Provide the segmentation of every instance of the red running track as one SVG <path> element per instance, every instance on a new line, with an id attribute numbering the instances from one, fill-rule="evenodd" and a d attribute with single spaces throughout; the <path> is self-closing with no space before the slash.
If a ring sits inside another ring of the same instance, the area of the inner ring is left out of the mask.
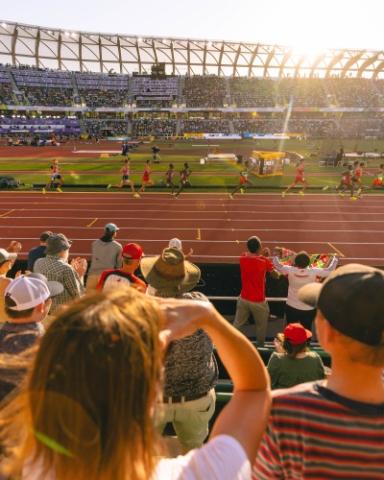
<path id="1" fill-rule="evenodd" d="M 128 191 L 114 193 L 69 193 L 0 192 L 0 246 L 5 247 L 10 240 L 20 240 L 23 245 L 23 256 L 32 247 L 37 245 L 40 233 L 47 229 L 64 233 L 73 240 L 71 254 L 89 257 L 92 240 L 100 237 L 105 223 L 114 222 L 121 228 L 118 238 L 122 243 L 133 241 L 141 243 L 147 255 L 157 254 L 166 246 L 169 239 L 176 236 L 184 241 L 184 250 L 194 249 L 193 261 L 197 262 L 236 263 L 240 253 L 245 250 L 245 239 L 254 234 L 260 236 L 265 246 L 284 246 L 296 251 L 304 249 L 311 253 L 326 252 L 335 252 L 341 255 L 341 262 L 358 262 L 380 266 L 384 265 L 384 196 L 372 195 L 353 202 L 335 195 L 289 195 L 283 199 L 277 194 L 253 194 L 237 195 L 233 201 L 225 194 L 186 193 L 176 199 L 168 194 L 160 193 L 144 193 L 140 199 L 134 199 Z"/>

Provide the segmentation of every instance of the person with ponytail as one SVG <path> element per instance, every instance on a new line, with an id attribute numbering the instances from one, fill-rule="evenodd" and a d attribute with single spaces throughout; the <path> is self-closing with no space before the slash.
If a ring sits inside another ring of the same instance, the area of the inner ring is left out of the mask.
<path id="1" fill-rule="evenodd" d="M 276 350 L 270 358 L 267 368 L 270 375 L 272 389 L 288 388 L 301 383 L 323 379 L 325 376 L 325 371 L 323 363 L 320 356 L 315 352 L 308 350 L 309 342 L 312 336 L 311 332 L 303 327 L 300 323 L 292 323 L 287 325 L 283 334 L 278 334 L 275 342 Z"/>

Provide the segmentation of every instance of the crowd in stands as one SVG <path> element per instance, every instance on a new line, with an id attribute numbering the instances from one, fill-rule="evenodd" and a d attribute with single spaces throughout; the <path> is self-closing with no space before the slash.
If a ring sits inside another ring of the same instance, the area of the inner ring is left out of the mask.
<path id="1" fill-rule="evenodd" d="M 91 89 L 79 89 L 79 94 L 81 98 L 82 104 L 84 104 L 91 108 L 106 107 L 111 107 L 115 108 L 125 106 L 127 103 L 128 98 L 128 94 L 127 90 L 118 90 L 96 89 Z"/>
<path id="2" fill-rule="evenodd" d="M 177 127 L 177 121 L 173 119 L 160 119 L 142 118 L 134 119 L 132 123 L 132 131 L 134 136 L 151 136 L 168 137 L 176 135 Z"/>
<path id="3" fill-rule="evenodd" d="M 382 382 L 384 359 L 383 341 L 384 271 L 351 263 L 336 269 L 336 259 L 325 269 L 312 268 L 306 252 L 293 253 L 293 264 L 281 263 L 284 248 L 269 251 L 255 235 L 247 240 L 247 251 L 240 256 L 241 288 L 233 327 L 212 305 L 204 295 L 195 290 L 201 276 L 200 270 L 183 252 L 183 243 L 175 237 L 157 256 L 145 256 L 142 247 L 135 243 L 119 244 L 119 226 L 110 222 L 92 246 L 91 267 L 86 280 L 87 261 L 82 257 L 69 258 L 72 243 L 63 233 L 42 232 L 39 245 L 28 252 L 28 271 L 13 278 L 6 277 L 23 246 L 15 240 L 0 251 L 0 406 L 1 478 L 76 480 L 177 479 L 195 478 L 233 480 L 285 478 L 356 478 L 382 479 L 384 474 L 384 396 Z M 264 347 L 269 311 L 265 296 L 266 275 L 288 275 L 289 285 L 285 329 L 274 338 L 275 349 L 266 367 L 259 353 Z M 220 378 L 216 354 L 232 379 L 233 391 L 226 406 L 210 428 L 216 402 L 215 387 Z M 321 345 L 332 358 L 331 369 L 325 368 L 320 356 L 312 348 L 313 322 Z M 239 331 L 252 314 L 256 329 L 257 348 Z M 177 450 L 165 442 L 167 424 L 172 424 L 178 440 Z M 318 276 L 327 277 L 321 284 Z"/>
<path id="4" fill-rule="evenodd" d="M 219 133 L 230 134 L 230 128 L 228 120 L 212 119 L 186 119 L 181 122 L 181 132 L 194 132 L 215 133 Z"/>
<path id="5" fill-rule="evenodd" d="M 221 77 L 211 76 L 204 77 L 200 76 L 196 76 L 192 77 L 185 77 L 184 94 L 186 106 L 192 108 L 206 107 L 210 108 L 219 107 L 223 107 L 225 98 L 227 95 L 225 79 Z"/>
<path id="6" fill-rule="evenodd" d="M 361 108 L 380 107 L 384 105 L 384 81 L 361 78 L 293 78 L 269 79 L 237 77 L 231 78 L 212 76 L 196 76 L 188 77 L 168 76 L 164 78 L 155 78 L 149 75 L 127 75 L 111 73 L 107 74 L 99 73 L 58 71 L 26 66 L 13 67 L 0 65 L 0 84 L 5 103 L 12 104 L 17 96 L 20 104 L 69 106 L 74 104 L 79 94 L 80 102 L 91 108 L 107 107 L 112 108 L 125 107 L 128 103 L 144 108 L 169 108 L 176 104 L 181 105 L 185 104 L 187 108 L 222 108 L 227 105 L 243 108 L 267 108 L 284 107 L 291 104 L 295 107 L 348 107 Z"/>
<path id="7" fill-rule="evenodd" d="M 90 136 L 100 138 L 111 136 L 123 136 L 127 135 L 128 127 L 127 120 L 121 119 L 94 119 L 89 118 L 81 120 L 81 123 L 83 132 Z"/>

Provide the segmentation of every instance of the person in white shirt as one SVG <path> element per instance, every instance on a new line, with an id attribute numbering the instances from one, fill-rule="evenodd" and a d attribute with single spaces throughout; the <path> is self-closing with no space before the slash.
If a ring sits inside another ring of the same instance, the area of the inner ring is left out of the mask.
<path id="1" fill-rule="evenodd" d="M 285 310 L 286 320 L 287 324 L 294 323 L 301 323 L 306 329 L 311 330 L 313 321 L 315 317 L 316 310 L 299 300 L 298 296 L 298 292 L 300 288 L 307 284 L 316 281 L 317 277 L 325 278 L 337 267 L 338 259 L 335 255 L 327 268 L 316 268 L 310 267 L 310 258 L 307 252 L 303 251 L 296 254 L 293 265 L 292 266 L 280 264 L 278 256 L 271 257 L 275 269 L 279 272 L 287 275 L 289 284 L 287 300 Z"/>
<path id="2" fill-rule="evenodd" d="M 77 300 L 60 312 L 45 334 L 30 370 L 27 383 L 9 408 L 1 413 L 3 459 L 7 461 L 9 473 L 25 480 L 233 480 L 251 480 L 251 462 L 255 457 L 268 417 L 271 398 L 267 371 L 257 351 L 248 339 L 227 322 L 208 301 L 148 297 L 131 288 L 120 288 L 87 295 Z M 171 459 L 164 459 L 164 451 L 155 430 L 156 403 L 161 390 L 164 351 L 171 341 L 190 335 L 201 328 L 210 336 L 233 382 L 233 397 L 217 418 L 207 444 L 184 455 Z"/>

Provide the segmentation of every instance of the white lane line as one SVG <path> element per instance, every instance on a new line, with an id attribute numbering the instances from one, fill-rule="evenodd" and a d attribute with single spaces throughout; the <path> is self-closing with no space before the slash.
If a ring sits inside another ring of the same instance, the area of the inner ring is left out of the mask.
<path id="1" fill-rule="evenodd" d="M 93 205 L 97 206 L 101 204 L 107 204 L 111 206 L 133 206 L 138 204 L 141 205 L 145 199 L 132 199 L 131 195 L 127 196 L 126 200 L 130 200 L 130 202 L 115 201 L 115 199 L 107 199 L 103 198 L 98 201 L 88 202 L 81 198 L 80 196 L 78 200 L 82 200 L 81 204 L 85 206 L 88 205 Z M 208 206 L 214 206 L 229 207 L 229 206 L 241 208 L 248 205 L 251 206 L 270 206 L 274 203 L 279 207 L 286 207 L 285 203 L 275 201 L 261 202 L 257 201 L 253 202 L 242 202 L 238 205 L 234 202 L 223 204 L 222 201 L 207 201 Z M 347 208 L 351 207 L 354 211 L 358 207 L 371 208 L 384 206 L 384 197 L 382 202 L 373 203 L 368 201 L 369 204 L 356 203 L 352 204 L 338 203 L 337 204 Z M 196 200 L 186 202 L 178 201 L 176 205 L 171 196 L 167 202 L 154 202 L 145 202 L 145 206 L 158 206 L 159 203 L 170 204 L 177 206 L 187 204 L 196 205 Z M 323 201 L 319 201 L 304 202 L 296 202 L 300 207 L 305 206 L 327 205 L 332 206 L 336 205 L 335 202 Z M 49 199 L 49 205 L 64 205 L 77 205 L 80 203 L 75 199 L 68 201 L 66 200 L 62 201 L 56 200 L 57 196 L 55 199 Z M 15 201 L 15 199 L 10 199 L 7 201 L 0 197 L 3 205 L 8 203 L 12 205 L 18 204 L 23 205 L 26 201 Z M 43 204 L 47 203 L 45 199 L 39 202 L 34 198 L 33 204 Z M 292 201 L 289 205 L 293 205 Z"/>
<path id="2" fill-rule="evenodd" d="M 236 232 L 254 232 L 256 228 L 258 232 L 292 232 L 297 233 L 298 229 L 283 229 L 263 228 L 253 227 L 255 228 L 217 228 L 206 226 L 208 227 L 204 227 L 204 231 Z M 355 229 L 351 230 L 319 229 L 305 229 L 305 233 L 337 233 L 341 234 L 344 233 L 361 233 L 384 234 L 384 230 L 379 230 Z M 144 227 L 128 225 L 126 226 L 119 225 L 120 230 L 161 231 L 165 230 L 168 231 L 174 231 L 176 227 Z M 90 231 L 94 229 L 96 230 L 100 230 L 104 227 L 96 226 L 72 226 L 68 227 L 68 225 L 54 225 L 54 229 L 59 229 L 84 230 Z M 45 224 L 43 225 L 13 226 L 3 226 L 3 228 L 22 229 L 22 230 L 29 229 L 47 229 L 48 227 L 52 227 L 52 224 Z M 192 227 L 177 227 L 177 231 L 196 231 L 196 227 L 190 226 Z"/>
<path id="3" fill-rule="evenodd" d="M 335 212 L 334 210 L 328 211 L 307 211 L 309 210 L 288 211 L 284 212 L 280 209 L 276 211 L 268 210 L 252 210 L 230 211 L 216 210 L 208 211 L 195 209 L 191 210 L 170 210 L 164 212 L 164 208 L 156 210 L 151 210 L 147 209 L 143 210 L 138 209 L 136 210 L 129 210 L 130 214 L 137 212 L 140 217 L 144 219 L 147 218 L 142 215 L 146 213 L 155 213 L 159 212 L 166 213 L 170 215 L 186 213 L 196 213 L 200 215 L 203 213 L 223 213 L 234 214 L 245 213 L 253 215 L 282 215 L 283 213 L 286 215 L 337 215 L 341 216 L 346 215 L 351 215 L 356 216 L 361 215 L 365 216 L 370 215 L 384 215 L 384 212 L 346 212 L 339 210 Z M 116 212 L 116 208 L 110 209 L 99 209 L 90 211 L 89 209 L 85 208 L 74 207 L 72 208 L 38 208 L 39 212 L 72 212 L 75 210 L 78 212 L 88 212 L 89 214 L 103 212 Z M 37 208 L 21 208 L 22 212 L 35 212 Z M 217 218 L 216 220 L 221 220 L 221 218 Z M 255 221 L 253 219 L 246 221 Z M 202 220 L 206 220 L 203 217 Z"/>
<path id="4" fill-rule="evenodd" d="M 194 239 L 185 239 L 181 239 L 186 242 L 199 244 L 204 243 L 224 244 L 233 243 L 237 243 L 235 239 L 229 240 L 205 240 L 193 238 Z M 384 245 L 384 242 L 349 242 L 338 241 L 334 242 L 331 242 L 335 245 Z M 121 242 L 167 242 L 167 239 L 151 239 L 129 238 L 126 239 L 118 237 Z M 291 241 L 287 240 L 282 243 L 291 244 L 328 244 L 328 242 L 319 240 L 320 241 Z M 70 236 L 71 241 L 90 241 L 94 238 L 75 238 Z M 264 243 L 273 243 L 281 244 L 283 240 L 264 240 Z M 19 238 L 18 236 L 18 240 L 35 240 L 35 237 L 29 237 Z M 0 237 L 4 240 L 6 239 L 10 239 L 13 237 Z"/>
<path id="5" fill-rule="evenodd" d="M 299 200 L 306 201 L 298 194 L 288 194 L 283 200 L 281 197 L 281 193 L 275 191 L 271 192 L 248 192 L 241 196 L 236 197 L 236 199 L 251 197 L 278 197 L 282 201 L 291 200 Z M 113 196 L 124 195 L 128 192 L 114 192 L 100 191 L 96 192 L 84 191 L 65 191 L 64 193 L 69 196 L 84 194 L 97 196 L 98 195 L 108 195 Z M 218 192 L 183 192 L 182 198 L 186 198 L 189 196 L 194 196 L 198 195 L 207 197 L 212 196 L 221 196 L 228 199 L 228 195 L 222 191 Z M 334 192 L 329 193 L 309 192 L 305 194 L 305 198 L 311 197 L 326 198 L 333 198 L 343 200 Z M 15 191 L 11 192 L 4 190 L 6 191 L 0 191 L 0 195 L 18 196 L 23 195 L 29 195 L 34 196 L 42 193 L 39 191 Z M 156 195 L 163 196 L 165 195 L 170 196 L 169 191 L 161 192 L 147 191 L 144 196 L 152 196 Z M 378 197 L 384 198 L 382 193 L 366 193 L 363 198 Z"/>
<path id="6" fill-rule="evenodd" d="M 190 221 L 197 222 L 195 221 L 204 222 L 223 222 L 225 218 L 201 218 L 201 216 L 197 216 L 193 218 L 179 218 L 171 217 L 167 218 L 163 217 L 147 217 L 139 215 L 140 216 L 134 217 L 120 216 L 118 217 L 113 214 L 106 216 L 99 216 L 99 220 L 110 220 L 112 217 L 115 221 L 119 220 L 136 221 L 154 221 L 156 222 L 161 221 L 178 223 L 179 222 Z M 43 216 L 20 216 L 0 217 L 0 220 L 32 219 L 49 220 L 49 219 L 58 220 L 65 220 L 69 221 L 84 220 L 91 218 L 91 214 L 84 217 L 77 216 L 75 217 L 59 217 L 55 215 L 51 217 Z M 226 221 L 231 222 L 244 222 L 256 224 L 262 220 L 265 222 L 295 222 L 300 221 L 302 225 L 309 223 L 317 223 L 313 219 L 309 220 L 289 219 L 290 220 L 278 219 L 261 219 L 257 220 L 253 219 L 236 219 L 227 218 Z M 378 224 L 384 221 L 372 220 L 346 220 L 342 218 L 331 222 L 336 223 L 373 223 Z M 328 220 L 317 220 L 317 222 L 330 223 Z M 297 231 L 305 232 L 305 228 L 296 228 Z"/>

